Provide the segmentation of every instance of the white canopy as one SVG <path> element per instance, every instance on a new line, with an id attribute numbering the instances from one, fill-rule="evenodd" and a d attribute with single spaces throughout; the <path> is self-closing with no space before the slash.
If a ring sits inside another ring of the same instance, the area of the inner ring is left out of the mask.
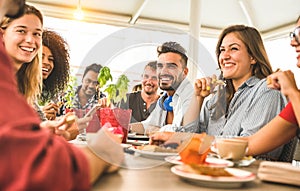
<path id="1" fill-rule="evenodd" d="M 26 1 L 38 6 L 43 11 L 46 16 L 69 19 L 74 19 L 73 14 L 79 2 L 85 15 L 84 20 L 88 22 L 102 23 L 120 26 L 129 26 L 134 25 L 138 27 L 142 27 L 146 24 L 154 24 L 157 26 L 172 26 L 186 31 L 190 31 L 190 27 L 195 21 L 200 31 L 200 35 L 204 37 L 217 37 L 221 30 L 229 25 L 236 24 L 242 24 L 254 26 L 260 31 L 264 39 L 269 39 L 281 37 L 288 34 L 288 32 L 292 27 L 300 13 L 300 0 L 28 0 Z M 199 11 L 196 15 L 191 11 L 194 9 Z M 201 18 L 194 18 L 196 16 Z"/>

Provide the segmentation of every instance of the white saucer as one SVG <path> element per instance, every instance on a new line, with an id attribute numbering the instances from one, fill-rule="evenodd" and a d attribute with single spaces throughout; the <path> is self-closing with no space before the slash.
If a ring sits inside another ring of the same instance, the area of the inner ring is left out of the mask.
<path id="1" fill-rule="evenodd" d="M 188 172 L 184 170 L 183 165 L 178 165 L 171 167 L 171 172 L 190 183 L 202 186 L 218 188 L 223 188 L 221 189 L 230 188 L 238 188 L 242 186 L 244 182 L 249 182 L 255 180 L 256 176 L 252 173 L 247 171 L 234 168 L 226 168 L 227 171 L 233 175 L 229 177 L 225 176 L 220 176 L 216 177 Z"/>
<path id="2" fill-rule="evenodd" d="M 207 157 L 206 159 L 206 163 L 205 164 L 209 166 L 220 167 L 230 167 L 234 166 L 234 164 L 233 162 L 228 160 L 215 158 L 211 157 Z M 181 160 L 180 156 L 169 156 L 165 158 L 166 161 L 170 163 L 180 165 L 184 163 Z"/>
<path id="3" fill-rule="evenodd" d="M 146 151 L 137 149 L 133 149 L 137 154 L 143 157 L 148 158 L 155 159 L 164 160 L 165 157 L 170 156 L 175 156 L 179 154 L 177 153 L 161 152 Z"/>

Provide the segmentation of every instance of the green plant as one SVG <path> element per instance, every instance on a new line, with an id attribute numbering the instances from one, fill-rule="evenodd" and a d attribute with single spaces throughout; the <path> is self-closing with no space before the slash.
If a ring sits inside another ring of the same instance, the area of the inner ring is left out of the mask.
<path id="1" fill-rule="evenodd" d="M 127 97 L 126 96 L 127 90 L 128 92 L 129 82 L 130 82 L 127 76 L 123 74 L 120 76 L 115 84 L 112 84 L 106 85 L 109 80 L 113 82 L 113 78 L 110 71 L 109 67 L 105 66 L 100 69 L 98 77 L 99 87 L 101 89 L 105 87 L 105 88 L 103 91 L 107 93 L 107 96 L 108 104 L 113 103 L 117 105 L 118 106 L 123 99 L 126 102 Z"/>
<path id="2" fill-rule="evenodd" d="M 73 106 L 73 100 L 75 96 L 75 91 L 74 87 L 77 87 L 77 80 L 75 76 L 70 76 L 69 81 L 67 85 L 67 87 L 64 95 L 63 98 L 64 99 L 66 108 L 72 108 Z"/>

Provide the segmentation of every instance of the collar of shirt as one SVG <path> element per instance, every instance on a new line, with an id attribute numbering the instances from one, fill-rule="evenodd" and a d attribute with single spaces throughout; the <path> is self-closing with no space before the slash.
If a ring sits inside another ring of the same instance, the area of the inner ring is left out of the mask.
<path id="1" fill-rule="evenodd" d="M 238 89 L 239 90 L 245 88 L 246 86 L 251 87 L 257 84 L 260 80 L 260 79 L 255 76 L 252 76 L 242 84 Z"/>
<path id="2" fill-rule="evenodd" d="M 92 96 L 84 106 L 81 106 L 79 98 L 78 93 L 82 86 L 78 86 L 75 92 L 76 92 L 74 99 L 73 106 L 74 108 L 81 109 L 91 109 L 94 105 L 94 104 L 98 103 L 98 100 L 94 98 L 96 97 L 94 96 Z"/>

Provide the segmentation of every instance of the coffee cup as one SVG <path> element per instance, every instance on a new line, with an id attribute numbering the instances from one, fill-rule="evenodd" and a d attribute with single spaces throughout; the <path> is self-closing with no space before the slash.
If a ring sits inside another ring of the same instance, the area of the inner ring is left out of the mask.
<path id="1" fill-rule="evenodd" d="M 220 157 L 224 159 L 230 159 L 234 161 L 241 160 L 245 156 L 248 146 L 248 142 L 247 140 L 237 139 L 217 139 L 216 141 L 216 145 L 217 151 Z"/>

